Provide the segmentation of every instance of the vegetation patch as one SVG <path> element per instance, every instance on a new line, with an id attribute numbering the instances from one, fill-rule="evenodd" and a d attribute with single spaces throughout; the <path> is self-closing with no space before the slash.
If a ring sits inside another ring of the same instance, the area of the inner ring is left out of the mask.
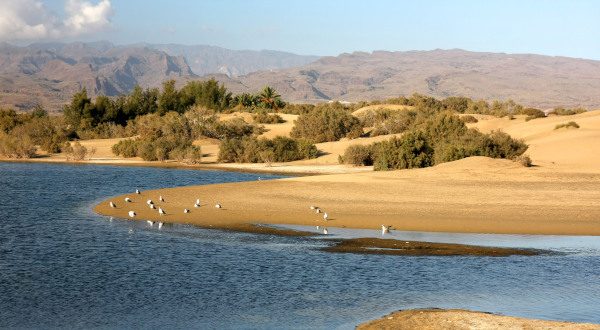
<path id="1" fill-rule="evenodd" d="M 315 145 L 305 140 L 300 140 L 279 136 L 273 139 L 259 138 L 252 136 L 250 137 L 227 139 L 222 141 L 219 148 L 218 161 L 228 163 L 234 162 L 237 163 L 261 163 L 284 162 L 305 159 L 316 158 L 318 152 Z"/>
<path id="2" fill-rule="evenodd" d="M 365 165 L 372 162 L 375 170 L 387 170 L 417 168 L 427 167 L 472 156 L 485 156 L 495 158 L 515 159 L 527 150 L 527 145 L 522 141 L 513 139 L 507 134 L 500 131 L 495 131 L 489 134 L 484 134 L 474 129 L 468 129 L 463 121 L 457 116 L 449 112 L 441 112 L 422 122 L 418 122 L 401 137 L 394 137 L 389 140 L 375 143 L 369 146 L 350 146 L 341 158 L 342 163 L 358 165 Z"/>
<path id="3" fill-rule="evenodd" d="M 573 128 L 577 129 L 581 127 L 575 122 L 573 121 L 569 121 L 571 122 L 556 125 L 554 129 L 557 130 L 557 129 L 566 128 Z"/>
<path id="4" fill-rule="evenodd" d="M 263 110 L 252 115 L 252 117 L 255 123 L 266 124 L 276 124 L 285 122 L 282 117 L 277 114 L 270 114 Z"/>
<path id="5" fill-rule="evenodd" d="M 342 138 L 346 137 L 350 139 L 360 137 L 363 131 L 363 127 L 358 119 L 347 112 L 343 110 L 332 108 L 317 108 L 310 112 L 300 115 L 296 121 L 290 135 L 295 138 L 301 138 L 316 143 L 331 141 L 336 141 Z"/>

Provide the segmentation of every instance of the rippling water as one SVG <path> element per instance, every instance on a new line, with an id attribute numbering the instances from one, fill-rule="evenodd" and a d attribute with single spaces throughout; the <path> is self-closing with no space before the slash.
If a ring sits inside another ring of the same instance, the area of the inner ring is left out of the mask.
<path id="1" fill-rule="evenodd" d="M 107 196 L 129 192 L 136 188 L 147 189 L 196 184 L 256 180 L 258 175 L 226 172 L 124 167 L 0 163 L 0 327 L 75 328 L 351 328 L 358 323 L 398 309 L 421 307 L 466 308 L 520 316 L 577 321 L 600 322 L 600 252 L 592 238 L 571 250 L 567 244 L 556 249 L 570 252 L 566 255 L 498 258 L 484 257 L 409 257 L 323 253 L 316 249 L 328 243 L 324 239 L 282 237 L 223 232 L 178 225 L 160 229 L 146 227 L 144 222 L 113 220 L 93 214 L 90 207 Z"/>

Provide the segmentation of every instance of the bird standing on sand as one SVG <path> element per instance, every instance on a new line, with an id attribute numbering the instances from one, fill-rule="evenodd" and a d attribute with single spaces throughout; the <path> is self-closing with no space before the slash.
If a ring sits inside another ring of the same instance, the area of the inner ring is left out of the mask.
<path id="1" fill-rule="evenodd" d="M 133 218 L 134 216 L 135 218 L 136 214 L 134 211 L 129 211 L 128 213 L 129 217 Z"/>
<path id="2" fill-rule="evenodd" d="M 146 201 L 148 202 L 145 202 L 149 205 L 154 203 L 153 202 L 150 198 L 149 200 Z"/>
<path id="3" fill-rule="evenodd" d="M 132 200 L 128 197 L 127 196 L 124 200 L 126 201 L 124 202 L 131 202 Z"/>
<path id="4" fill-rule="evenodd" d="M 111 208 L 116 208 L 116 205 L 111 201 L 109 204 Z"/>
<path id="5" fill-rule="evenodd" d="M 381 227 L 382 232 L 382 236 L 387 233 L 390 233 L 391 227 L 392 226 L 386 226 L 382 224 Z"/>
<path id="6" fill-rule="evenodd" d="M 189 209 L 185 208 L 183 212 L 187 214 L 188 213 L 190 212 Z"/>
<path id="7" fill-rule="evenodd" d="M 166 213 L 163 209 L 159 207 L 158 211 L 160 215 L 165 215 Z"/>
<path id="8" fill-rule="evenodd" d="M 140 190 L 136 189 L 135 192 L 136 194 L 140 194 L 141 193 Z"/>
<path id="9" fill-rule="evenodd" d="M 217 202 L 215 206 L 215 208 L 220 209 L 222 208 L 222 205 L 221 204 Z"/>
<path id="10" fill-rule="evenodd" d="M 325 212 L 323 216 L 323 218 L 326 222 L 328 219 L 328 213 Z"/>
<path id="11" fill-rule="evenodd" d="M 156 209 L 155 205 L 153 204 L 149 204 L 150 209 Z"/>
<path id="12" fill-rule="evenodd" d="M 311 205 L 310 208 L 311 210 L 315 210 L 319 208 L 316 206 Z"/>
<path id="13" fill-rule="evenodd" d="M 159 200 L 160 202 L 164 202 L 164 198 L 161 196 L 163 195 L 159 196 Z"/>
<path id="14" fill-rule="evenodd" d="M 318 214 L 321 213 L 321 209 L 317 207 L 315 209 L 316 211 L 314 212 Z"/>

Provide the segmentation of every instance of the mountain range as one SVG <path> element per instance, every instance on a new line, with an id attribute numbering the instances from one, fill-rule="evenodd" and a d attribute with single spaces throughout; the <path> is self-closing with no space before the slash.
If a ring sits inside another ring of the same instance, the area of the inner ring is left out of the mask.
<path id="1" fill-rule="evenodd" d="M 443 50 L 398 52 L 378 51 L 370 53 L 358 52 L 331 57 L 325 57 L 304 66 L 267 72 L 256 72 L 240 77 L 234 82 L 223 80 L 234 92 L 254 91 L 265 85 L 273 86 L 286 100 L 293 102 L 316 102 L 326 100 L 336 100 L 353 101 L 382 99 L 420 93 L 440 98 L 451 96 L 466 96 L 477 99 L 494 100 L 512 99 L 521 104 L 543 108 L 550 108 L 559 106 L 600 108 L 600 61 L 582 59 L 525 54 L 515 54 L 472 52 L 457 49 Z"/>
<path id="2" fill-rule="evenodd" d="M 381 99 L 411 94 L 416 92 L 441 98 L 460 95 L 485 100 L 512 99 L 516 102 L 545 109 L 559 106 L 600 108 L 600 61 L 528 54 L 514 54 L 473 52 L 457 49 L 443 50 L 395 52 L 382 51 L 345 53 L 338 56 L 317 57 L 274 51 L 241 51 L 201 45 L 191 46 L 172 44 L 153 45 L 143 44 L 116 46 L 108 42 L 76 43 L 42 43 L 25 46 L 17 46 L 5 43 L 0 44 L 0 106 L 10 106 L 22 110 L 30 109 L 39 103 L 51 111 L 59 111 L 75 92 L 84 87 L 92 97 L 101 94 L 113 96 L 128 92 L 136 85 L 155 88 L 168 79 L 176 79 L 179 85 L 191 80 L 213 77 L 225 84 L 233 93 L 248 92 L 255 93 L 266 85 L 272 86 L 289 102 L 355 101 Z"/>

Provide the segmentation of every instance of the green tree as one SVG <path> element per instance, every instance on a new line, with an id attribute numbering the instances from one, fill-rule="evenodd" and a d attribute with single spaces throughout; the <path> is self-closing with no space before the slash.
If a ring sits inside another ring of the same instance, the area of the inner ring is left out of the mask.
<path id="1" fill-rule="evenodd" d="M 170 80 L 163 82 L 163 88 L 161 93 L 158 99 L 158 114 L 163 115 L 170 111 L 183 112 L 180 105 L 180 96 L 178 91 L 175 86 L 175 80 Z"/>
<path id="2" fill-rule="evenodd" d="M 269 86 L 265 86 L 259 95 L 259 99 L 262 104 L 266 107 L 274 110 L 277 112 L 279 108 L 282 104 L 281 97 L 275 90 Z"/>

